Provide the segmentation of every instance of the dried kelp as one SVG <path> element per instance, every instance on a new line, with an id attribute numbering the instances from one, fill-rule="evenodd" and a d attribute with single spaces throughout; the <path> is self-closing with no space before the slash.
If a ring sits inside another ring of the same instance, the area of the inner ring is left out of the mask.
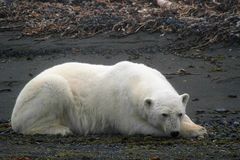
<path id="1" fill-rule="evenodd" d="M 42 0 L 28 1 L 25 0 L 21 1 L 15 1 L 16 5 L 6 8 L 0 12 L 0 31 L 15 29 L 17 25 L 23 36 L 34 36 L 38 37 L 50 35 L 76 37 L 83 38 L 95 35 L 99 33 L 111 32 L 118 33 L 118 35 L 127 35 L 142 31 L 147 32 L 174 33 L 178 33 L 178 40 L 186 39 L 191 36 L 196 38 L 185 46 L 174 46 L 175 49 L 181 49 L 186 48 L 190 49 L 203 48 L 211 44 L 223 42 L 240 42 L 240 3 L 235 0 L 209 0 L 205 1 L 199 0 L 187 0 L 183 1 L 177 0 L 171 0 L 172 4 L 170 7 L 163 6 L 159 6 L 155 3 L 145 0 L 120 0 L 84 0 L 86 1 L 74 0 L 70 1 L 64 0 Z"/>

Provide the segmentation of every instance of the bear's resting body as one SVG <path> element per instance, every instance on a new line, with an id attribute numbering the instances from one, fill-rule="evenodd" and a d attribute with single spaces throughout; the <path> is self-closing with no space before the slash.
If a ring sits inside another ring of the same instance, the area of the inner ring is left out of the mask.
<path id="1" fill-rule="evenodd" d="M 159 71 L 141 64 L 124 61 L 111 66 L 86 64 L 87 63 L 67 63 L 55 66 L 44 71 L 30 81 L 22 90 L 17 99 L 11 118 L 11 122 L 13 130 L 24 134 L 60 134 L 64 135 L 73 133 L 77 133 L 82 135 L 91 134 L 109 134 L 118 133 L 127 135 L 138 134 L 161 136 L 177 136 L 180 134 L 186 137 L 201 136 L 207 132 L 204 128 L 192 122 L 185 112 L 186 105 L 189 98 L 188 94 L 179 95 L 169 82 Z"/>

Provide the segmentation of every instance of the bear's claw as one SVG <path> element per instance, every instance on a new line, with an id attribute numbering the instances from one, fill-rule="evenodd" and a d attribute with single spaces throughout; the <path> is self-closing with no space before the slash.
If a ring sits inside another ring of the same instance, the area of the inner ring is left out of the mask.
<path id="1" fill-rule="evenodd" d="M 193 137 L 200 138 L 200 139 L 205 137 L 207 135 L 207 131 L 206 128 L 205 128 L 201 126 L 199 126 L 200 128 L 196 130 L 196 131 L 192 133 L 193 135 Z"/>

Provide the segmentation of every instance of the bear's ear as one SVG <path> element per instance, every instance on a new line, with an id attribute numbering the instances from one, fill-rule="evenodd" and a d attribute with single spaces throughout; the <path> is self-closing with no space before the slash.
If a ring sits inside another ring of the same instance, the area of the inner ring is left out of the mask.
<path id="1" fill-rule="evenodd" d="M 153 100 L 150 98 L 145 98 L 144 101 L 144 106 L 148 107 L 149 109 L 152 105 L 153 107 Z"/>
<path id="2" fill-rule="evenodd" d="M 186 107 L 187 104 L 190 96 L 188 95 L 190 94 L 185 93 L 181 95 L 183 105 Z"/>

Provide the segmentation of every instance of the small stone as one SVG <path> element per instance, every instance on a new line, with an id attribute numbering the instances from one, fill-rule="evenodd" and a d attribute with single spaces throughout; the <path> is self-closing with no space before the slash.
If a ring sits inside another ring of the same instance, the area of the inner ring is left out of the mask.
<path id="1" fill-rule="evenodd" d="M 198 110 L 197 109 L 196 114 L 204 114 L 206 112 L 203 110 Z"/>
<path id="2" fill-rule="evenodd" d="M 219 113 L 225 113 L 230 111 L 224 108 L 218 108 L 214 110 Z"/>
<path id="3" fill-rule="evenodd" d="M 177 72 L 177 74 L 181 75 L 185 75 L 189 73 L 184 69 L 179 69 Z"/>
<path id="4" fill-rule="evenodd" d="M 194 98 L 194 99 L 191 100 L 193 101 L 199 101 L 199 99 L 198 98 Z"/>
<path id="5" fill-rule="evenodd" d="M 1 63 L 6 63 L 8 61 L 4 59 L 5 60 L 1 60 Z"/>
<path id="6" fill-rule="evenodd" d="M 34 59 L 31 57 L 27 57 L 26 60 L 31 61 Z"/>
<path id="7" fill-rule="evenodd" d="M 233 133 L 231 134 L 231 138 L 236 138 L 237 136 L 237 134 Z"/>
<path id="8" fill-rule="evenodd" d="M 226 119 L 224 118 L 221 122 L 223 125 L 227 125 L 228 123 Z"/>
<path id="9" fill-rule="evenodd" d="M 237 95 L 229 94 L 231 95 L 228 95 L 229 98 L 237 98 Z"/>
<path id="10" fill-rule="evenodd" d="M 3 92 L 9 92 L 13 91 L 9 88 L 3 88 L 5 89 L 0 89 L 0 93 Z"/>
<path id="11" fill-rule="evenodd" d="M 189 65 L 188 68 L 194 68 L 194 66 L 193 65 Z"/>
<path id="12" fill-rule="evenodd" d="M 240 124 L 239 122 L 235 121 L 233 123 L 234 126 L 239 126 Z"/>
<path id="13" fill-rule="evenodd" d="M 145 59 L 150 60 L 152 58 L 150 56 L 146 56 Z"/>

